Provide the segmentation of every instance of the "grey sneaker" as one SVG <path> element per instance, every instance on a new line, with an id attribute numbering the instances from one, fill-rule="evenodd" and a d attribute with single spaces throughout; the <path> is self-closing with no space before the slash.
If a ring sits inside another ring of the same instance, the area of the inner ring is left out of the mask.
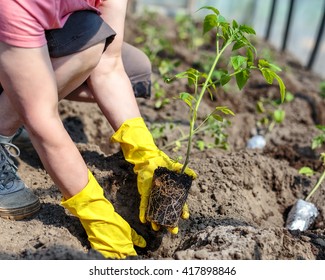
<path id="1" fill-rule="evenodd" d="M 19 128 L 16 133 L 13 137 L 12 142 L 13 143 L 19 147 L 27 148 L 32 147 L 32 144 L 30 139 L 28 133 L 24 127 L 23 126 Z"/>
<path id="2" fill-rule="evenodd" d="M 16 157 L 19 156 L 19 151 L 18 147 L 11 143 L 11 139 L 0 136 L 0 217 L 5 218 L 18 220 L 26 218 L 31 216 L 37 212 L 40 208 L 40 202 L 37 196 L 36 196 L 28 189 L 24 183 L 17 174 L 17 168 L 10 156 Z M 16 149 L 16 154 L 10 153 L 10 148 Z"/>

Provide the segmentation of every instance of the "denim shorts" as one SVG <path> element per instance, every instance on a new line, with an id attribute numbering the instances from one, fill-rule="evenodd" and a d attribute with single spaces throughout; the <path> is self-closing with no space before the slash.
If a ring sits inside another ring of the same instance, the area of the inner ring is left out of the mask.
<path id="1" fill-rule="evenodd" d="M 86 49 L 102 41 L 106 40 L 105 49 L 113 40 L 116 34 L 114 30 L 107 24 L 103 20 L 96 12 L 85 10 L 75 12 L 70 16 L 63 27 L 64 28 L 48 30 L 45 32 L 50 56 L 55 58 L 72 54 Z"/>

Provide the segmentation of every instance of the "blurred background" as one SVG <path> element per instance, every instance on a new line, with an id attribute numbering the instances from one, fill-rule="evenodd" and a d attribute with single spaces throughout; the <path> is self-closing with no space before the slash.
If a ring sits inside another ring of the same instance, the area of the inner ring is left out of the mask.
<path id="1" fill-rule="evenodd" d="M 140 14 L 145 10 L 149 10 L 163 14 L 170 17 L 174 17 L 180 14 L 188 14 L 195 18 L 203 18 L 205 14 L 201 11 L 196 11 L 203 6 L 212 6 L 217 8 L 223 16 L 230 20 L 234 19 L 241 24 L 246 24 L 252 26 L 260 37 L 272 44 L 278 51 L 288 52 L 297 58 L 306 69 L 311 70 L 325 79 L 325 69 L 324 65 L 325 59 L 325 0 L 219 0 L 131 0 L 129 7 L 132 13 Z"/>

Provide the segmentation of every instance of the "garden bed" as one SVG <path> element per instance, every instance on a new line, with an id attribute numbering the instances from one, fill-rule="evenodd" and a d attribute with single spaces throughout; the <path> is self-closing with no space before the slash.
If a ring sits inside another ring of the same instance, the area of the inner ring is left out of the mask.
<path id="1" fill-rule="evenodd" d="M 226 128 L 229 149 L 195 149 L 189 166 L 197 172 L 198 177 L 193 183 L 187 201 L 191 212 L 189 220 L 180 220 L 179 233 L 175 236 L 165 231 L 153 232 L 149 224 L 143 225 L 138 220 L 139 197 L 136 185 L 136 177 L 133 173 L 132 166 L 125 161 L 117 146 L 109 143 L 109 139 L 113 132 L 96 105 L 65 101 L 60 104 L 61 116 L 68 131 L 80 150 L 85 160 L 118 212 L 147 240 L 148 247 L 138 251 L 140 259 L 325 259 L 325 227 L 324 223 L 325 199 L 325 186 L 321 187 L 311 200 L 317 207 L 320 213 L 315 223 L 306 232 L 290 232 L 284 227 L 288 211 L 298 198 L 304 198 L 311 189 L 323 167 L 319 159 L 320 150 L 311 150 L 311 141 L 317 134 L 316 124 L 325 125 L 325 100 L 320 97 L 320 77 L 304 70 L 294 58 L 287 54 L 281 54 L 262 41 L 257 43 L 260 50 L 271 49 L 274 61 L 284 69 L 280 74 L 289 92 L 294 96 L 293 100 L 280 105 L 286 114 L 284 120 L 265 135 L 266 145 L 263 149 L 246 149 L 246 143 L 256 130 L 256 124 L 261 116 L 256 111 L 256 102 L 262 97 L 272 99 L 279 98 L 278 88 L 267 85 L 260 76 L 254 76 L 242 91 L 219 92 L 214 100 L 204 99 L 206 110 L 222 104 L 230 107 L 236 115 L 230 118 L 231 125 Z M 41 200 L 42 206 L 40 212 L 30 219 L 22 221 L 0 220 L 0 259 L 78 259 L 101 258 L 99 254 L 90 250 L 86 235 L 80 223 L 60 206 L 61 195 L 42 166 L 33 148 L 27 147 L 22 149 L 19 161 L 19 174 Z M 172 121 L 185 129 L 187 120 L 187 110 L 182 102 L 171 102 L 156 110 L 154 105 L 156 101 L 154 97 L 149 100 L 138 99 L 141 112 L 149 127 L 157 123 L 162 124 Z M 175 41 L 175 57 L 179 57 L 188 67 L 192 60 L 191 54 Z M 167 97 L 172 98 L 186 86 L 180 82 L 168 86 L 161 81 L 161 86 L 166 89 Z M 164 137 L 156 141 L 160 147 L 177 138 L 176 131 L 166 131 Z M 308 166 L 319 172 L 311 177 L 302 176 L 297 171 L 304 166 Z M 165 148 L 166 153 L 172 157 L 177 157 L 183 148 L 178 150 Z M 127 39 L 132 43 L 135 34 L 128 30 Z M 208 136 L 204 135 L 203 141 L 209 141 Z M 169 19 L 165 24 L 172 24 Z M 157 79 L 155 72 L 152 78 Z"/>

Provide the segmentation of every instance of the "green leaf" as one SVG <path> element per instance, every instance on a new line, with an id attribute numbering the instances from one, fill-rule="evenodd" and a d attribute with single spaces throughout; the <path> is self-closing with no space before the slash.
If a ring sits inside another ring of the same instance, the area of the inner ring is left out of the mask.
<path id="1" fill-rule="evenodd" d="M 246 69 L 236 74 L 236 81 L 237 85 L 240 90 L 244 87 L 247 82 L 247 81 L 249 78 L 249 74 L 250 74 L 248 70 Z"/>
<path id="2" fill-rule="evenodd" d="M 189 68 L 187 71 L 181 72 L 176 75 L 175 74 L 175 78 L 179 79 L 186 78 L 188 79 L 189 86 L 190 85 L 196 84 L 198 79 L 200 75 L 200 72 L 197 70 L 193 68 Z"/>
<path id="3" fill-rule="evenodd" d="M 231 63 L 235 71 L 239 69 L 240 67 L 241 69 L 243 65 L 244 67 L 247 60 L 247 58 L 243 56 L 239 55 L 236 56 L 232 56 L 231 59 Z"/>
<path id="4" fill-rule="evenodd" d="M 235 115 L 233 111 L 227 107 L 225 106 L 219 106 L 215 108 L 216 111 L 220 111 L 225 114 L 228 115 L 229 115 L 229 114 L 234 116 Z"/>
<path id="5" fill-rule="evenodd" d="M 193 102 L 194 104 L 196 100 L 195 99 L 190 93 L 185 92 L 181 92 L 179 96 L 180 99 L 186 103 L 189 107 L 190 108 L 194 107 L 193 106 Z"/>
<path id="6" fill-rule="evenodd" d="M 233 46 L 232 51 L 234 51 L 246 46 L 246 43 L 244 41 L 240 40 L 236 42 Z"/>
<path id="7" fill-rule="evenodd" d="M 222 86 L 226 85 L 231 79 L 231 76 L 228 74 L 223 74 L 220 79 L 220 82 Z"/>
<path id="8" fill-rule="evenodd" d="M 207 90 L 210 90 L 208 89 L 212 87 L 212 89 L 216 89 L 216 87 L 215 82 L 211 79 L 209 79 L 208 82 Z"/>
<path id="9" fill-rule="evenodd" d="M 221 25 L 226 26 L 224 25 L 228 25 L 228 24 L 227 20 L 221 15 L 218 15 L 217 22 Z"/>
<path id="10" fill-rule="evenodd" d="M 282 71 L 282 69 L 276 65 L 271 63 L 266 60 L 262 59 L 260 59 L 258 65 L 259 63 L 259 67 L 261 68 L 263 67 L 268 68 L 274 71 L 274 72 L 278 72 Z"/>
<path id="11" fill-rule="evenodd" d="M 228 73 L 227 69 L 216 69 L 213 71 L 213 75 L 212 76 L 216 79 L 220 80 L 222 76 Z"/>
<path id="12" fill-rule="evenodd" d="M 269 68 L 276 72 L 280 72 L 283 70 L 278 66 L 274 64 L 270 63 L 269 63 Z"/>
<path id="13" fill-rule="evenodd" d="M 260 70 L 266 81 L 270 84 L 272 84 L 274 79 L 276 79 L 279 85 L 280 92 L 281 96 L 281 102 L 284 102 L 286 94 L 286 88 L 283 81 L 282 80 L 275 72 L 281 70 L 280 68 L 273 64 L 272 64 L 265 60 L 261 59 L 262 60 L 259 60 L 258 66 Z"/>
<path id="14" fill-rule="evenodd" d="M 303 167 L 299 170 L 299 174 L 308 175 L 306 176 L 311 176 L 315 173 L 314 172 L 311 168 L 307 167 Z"/>
<path id="15" fill-rule="evenodd" d="M 249 65 L 253 65 L 254 61 L 254 56 L 253 52 L 251 48 L 248 48 L 246 53 L 247 59 L 247 64 Z"/>
<path id="16" fill-rule="evenodd" d="M 276 121 L 274 122 L 281 123 L 282 123 L 285 117 L 285 111 L 281 109 L 278 109 L 274 111 L 273 114 L 273 119 Z"/>
<path id="17" fill-rule="evenodd" d="M 187 71 L 183 71 L 185 72 L 181 72 L 175 75 L 175 78 L 179 79 L 183 78 L 187 78 L 188 76 Z"/>
<path id="18" fill-rule="evenodd" d="M 203 140 L 199 140 L 195 142 L 197 143 L 196 144 L 198 148 L 200 151 L 204 151 L 205 147 L 205 142 Z"/>
<path id="19" fill-rule="evenodd" d="M 188 79 L 189 86 L 190 85 L 197 84 L 198 78 L 199 80 L 200 73 L 199 71 L 193 68 L 191 68 L 186 71 Z"/>
<path id="20" fill-rule="evenodd" d="M 275 73 L 266 68 L 262 68 L 260 69 L 263 76 L 267 82 L 267 83 L 272 84 L 275 76 Z"/>
<path id="21" fill-rule="evenodd" d="M 239 30 L 243 32 L 248 34 L 252 34 L 256 35 L 256 34 L 255 30 L 251 27 L 246 25 L 240 25 L 239 28 Z"/>
<path id="22" fill-rule="evenodd" d="M 173 69 L 173 66 L 171 62 L 167 60 L 162 60 L 158 68 L 160 75 L 164 75 Z"/>
<path id="23" fill-rule="evenodd" d="M 325 153 L 321 153 L 320 155 L 320 159 L 323 163 L 324 165 L 325 163 Z"/>
<path id="24" fill-rule="evenodd" d="M 232 22 L 232 26 L 234 29 L 238 28 L 239 25 L 238 24 L 234 19 Z"/>
<path id="25" fill-rule="evenodd" d="M 287 91 L 285 96 L 285 100 L 286 102 L 290 102 L 294 100 L 294 98 L 295 98 L 293 94 Z"/>
<path id="26" fill-rule="evenodd" d="M 259 68 L 268 67 L 269 66 L 269 62 L 263 59 L 261 59 L 258 61 L 259 67 Z"/>
<path id="27" fill-rule="evenodd" d="M 223 117 L 218 114 L 214 113 L 210 115 L 216 120 L 220 122 L 223 122 Z"/>
<path id="28" fill-rule="evenodd" d="M 320 148 L 323 144 L 325 141 L 325 135 L 321 135 L 314 137 L 312 141 L 312 149 Z"/>
<path id="29" fill-rule="evenodd" d="M 155 106 L 154 106 L 156 109 L 160 109 L 162 106 L 162 100 L 160 99 L 155 102 Z"/>
<path id="30" fill-rule="evenodd" d="M 228 42 L 231 35 L 229 31 L 229 30 L 228 26 L 222 26 L 221 31 L 222 29 L 222 36 L 219 36 L 223 39 L 224 43 Z"/>
<path id="31" fill-rule="evenodd" d="M 213 14 L 209 14 L 211 15 L 207 15 L 204 19 L 203 26 L 203 34 L 205 34 L 211 30 L 215 27 L 219 26 L 218 25 L 217 16 Z"/>
<path id="32" fill-rule="evenodd" d="M 259 101 L 256 103 L 256 108 L 259 114 L 260 113 L 264 113 L 265 112 L 265 108 L 263 102 Z"/>
<path id="33" fill-rule="evenodd" d="M 268 126 L 270 122 L 268 117 L 262 117 L 259 122 L 263 125 Z"/>
<path id="34" fill-rule="evenodd" d="M 281 98 L 282 103 L 285 99 L 286 95 L 286 88 L 284 83 L 282 79 L 275 73 L 274 72 L 274 76 L 277 81 L 279 85 L 281 97 Z"/>
<path id="35" fill-rule="evenodd" d="M 207 9 L 212 11 L 217 15 L 221 14 L 220 13 L 219 10 L 212 6 L 205 6 L 201 7 L 198 11 L 199 11 L 203 9 Z"/>
<path id="36" fill-rule="evenodd" d="M 207 87 L 207 91 L 209 94 L 211 100 L 214 100 L 214 96 L 212 91 L 211 91 L 209 87 Z"/>

